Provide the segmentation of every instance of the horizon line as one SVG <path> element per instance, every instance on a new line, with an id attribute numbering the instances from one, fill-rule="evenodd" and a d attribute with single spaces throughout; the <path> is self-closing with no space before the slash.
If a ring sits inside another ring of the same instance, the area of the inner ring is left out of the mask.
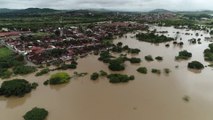
<path id="1" fill-rule="evenodd" d="M 48 7 L 35 7 L 19 8 L 10 8 L 0 7 L 0 9 L 16 10 L 24 10 L 32 8 L 42 9 L 46 9 L 59 10 L 63 11 L 64 10 L 70 11 L 75 10 L 104 10 L 109 11 L 113 11 L 117 12 L 115 11 L 126 12 L 149 12 L 157 10 L 164 10 L 174 12 L 194 12 L 201 11 L 199 12 L 206 11 L 212 11 L 213 13 L 213 8 L 212 10 L 210 9 L 205 9 L 201 10 L 203 9 L 191 10 L 172 10 L 163 8 L 159 8 L 146 10 L 131 10 L 117 9 L 101 8 L 76 8 L 64 9 L 60 9 Z"/>

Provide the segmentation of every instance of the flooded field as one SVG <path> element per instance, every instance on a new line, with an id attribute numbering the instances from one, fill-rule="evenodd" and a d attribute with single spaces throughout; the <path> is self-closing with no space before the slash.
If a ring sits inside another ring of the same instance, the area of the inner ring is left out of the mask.
<path id="1" fill-rule="evenodd" d="M 131 75 L 135 75 L 135 80 L 124 84 L 112 84 L 105 78 L 94 81 L 90 81 L 90 74 L 101 70 L 110 72 L 105 64 L 97 60 L 98 56 L 91 55 L 87 57 L 78 60 L 79 65 L 75 71 L 82 72 L 88 72 L 89 75 L 81 78 L 71 80 L 69 84 L 54 86 L 44 86 L 43 82 L 48 79 L 50 75 L 58 71 L 39 77 L 35 77 L 34 74 L 25 76 L 18 76 L 15 78 L 23 78 L 27 80 L 39 83 L 39 87 L 22 98 L 8 98 L 0 97 L 0 120 L 23 120 L 22 116 L 34 107 L 43 107 L 49 111 L 49 115 L 47 120 L 128 120 L 213 120 L 213 79 L 212 68 L 207 67 L 201 71 L 192 71 L 186 68 L 189 61 L 196 60 L 201 61 L 204 65 L 208 65 L 210 63 L 204 61 L 203 52 L 207 47 L 210 42 L 204 40 L 205 37 L 209 37 L 209 34 L 202 31 L 189 31 L 177 29 L 170 27 L 156 27 L 152 28 L 160 31 L 169 31 L 168 36 L 172 37 L 176 37 L 179 31 L 178 40 L 184 42 L 183 48 L 172 44 L 172 42 L 168 42 L 170 47 L 166 48 L 164 43 L 157 45 L 138 41 L 134 38 L 134 34 L 127 34 L 127 38 L 120 38 L 114 41 L 115 43 L 120 42 L 132 48 L 137 48 L 141 49 L 141 53 L 133 56 L 139 57 L 143 60 L 141 64 L 131 64 L 126 61 L 126 70 L 120 73 Z M 175 58 L 180 50 L 186 50 L 193 53 L 192 59 L 185 61 L 175 61 Z M 162 69 L 169 68 L 172 72 L 168 75 L 164 74 L 158 75 L 150 73 L 152 68 Z M 163 56 L 164 60 L 161 62 L 156 61 L 150 62 L 145 61 L 143 57 L 147 55 L 151 55 L 154 57 Z M 149 71 L 147 75 L 140 74 L 135 70 L 141 66 L 147 67 Z M 192 45 L 187 41 L 192 38 L 201 38 L 202 44 L 196 44 Z M 183 99 L 184 96 L 189 96 L 189 102 L 185 102 Z M 69 75 L 73 75 L 74 70 L 68 70 Z M 194 35 L 185 35 L 186 32 L 193 34 Z M 198 32 L 200 36 L 194 36 Z M 177 68 L 174 66 L 180 66 Z"/>

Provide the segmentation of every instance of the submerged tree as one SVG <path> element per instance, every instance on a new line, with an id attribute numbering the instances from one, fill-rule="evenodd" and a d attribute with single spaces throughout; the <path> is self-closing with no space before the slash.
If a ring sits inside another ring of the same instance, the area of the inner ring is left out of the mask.
<path id="1" fill-rule="evenodd" d="M 43 108 L 38 108 L 36 107 L 26 113 L 23 117 L 25 120 L 45 120 L 48 115 L 48 111 Z"/>

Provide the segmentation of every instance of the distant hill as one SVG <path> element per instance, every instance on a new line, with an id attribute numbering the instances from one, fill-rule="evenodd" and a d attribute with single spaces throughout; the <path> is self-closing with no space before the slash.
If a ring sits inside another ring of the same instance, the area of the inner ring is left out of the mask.
<path id="1" fill-rule="evenodd" d="M 11 12 L 16 10 L 14 9 L 10 9 L 4 8 L 0 8 L 0 13 L 6 13 Z"/>
<path id="2" fill-rule="evenodd" d="M 164 9 L 156 9 L 149 12 L 150 13 L 172 13 L 174 12 Z"/>
<path id="3" fill-rule="evenodd" d="M 41 8 L 43 9 L 39 8 L 27 8 L 27 9 L 12 11 L 16 13 L 21 13 L 26 14 L 27 13 L 31 14 L 44 13 L 53 13 L 59 11 L 57 10 L 46 8 Z"/>
<path id="4" fill-rule="evenodd" d="M 45 15 L 57 13 L 61 12 L 63 11 L 53 9 L 45 8 L 28 8 L 26 9 L 15 9 L 17 10 L 13 9 L 0 9 L 0 17 L 15 17 L 30 16 L 36 16 Z"/>
<path id="5" fill-rule="evenodd" d="M 48 16 L 58 15 L 61 16 L 88 16 L 88 17 L 97 15 L 99 16 L 103 16 L 107 14 L 113 12 L 111 13 L 116 13 L 116 12 L 105 9 L 87 9 L 71 10 L 58 10 L 46 8 L 28 8 L 26 9 L 19 9 L 15 10 L 7 9 L 2 9 L 2 11 L 0 13 L 0 17 L 6 18 L 23 17 L 31 17 Z"/>

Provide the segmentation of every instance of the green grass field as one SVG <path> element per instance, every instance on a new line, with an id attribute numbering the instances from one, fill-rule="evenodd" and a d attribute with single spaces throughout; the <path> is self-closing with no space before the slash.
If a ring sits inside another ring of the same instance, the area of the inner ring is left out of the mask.
<path id="1" fill-rule="evenodd" d="M 0 58 L 4 58 L 10 56 L 13 52 L 7 48 L 5 47 L 0 47 Z"/>

